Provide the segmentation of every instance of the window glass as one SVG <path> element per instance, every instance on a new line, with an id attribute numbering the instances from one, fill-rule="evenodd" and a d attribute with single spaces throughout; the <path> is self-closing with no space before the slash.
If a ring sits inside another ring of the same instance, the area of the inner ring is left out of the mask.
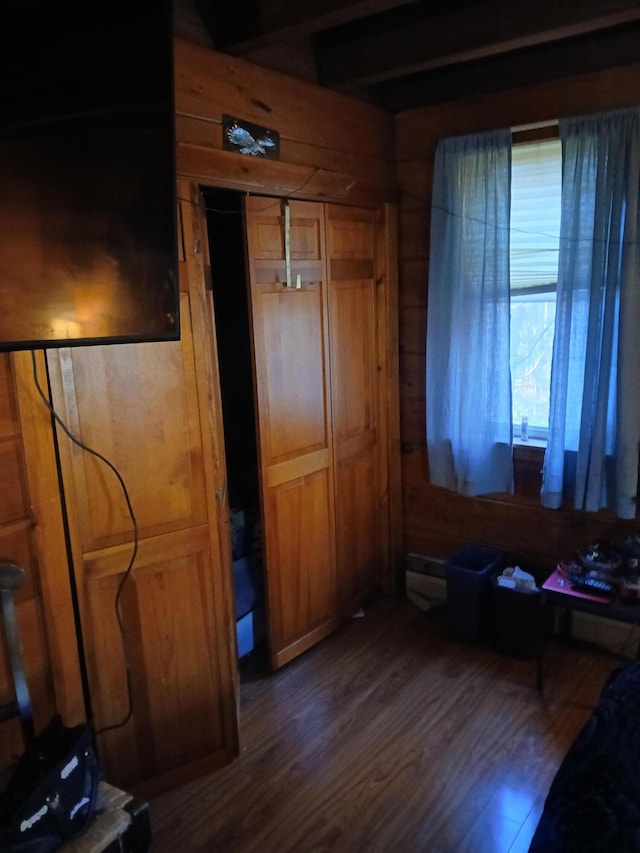
<path id="1" fill-rule="evenodd" d="M 511 350 L 512 406 L 515 435 L 519 435 L 522 417 L 527 417 L 529 438 L 544 438 L 548 427 L 551 367 L 555 313 L 555 290 L 535 296 L 511 296 Z"/>
<path id="2" fill-rule="evenodd" d="M 514 145 L 512 151 L 511 223 L 510 230 L 511 304 L 511 364 L 514 434 L 518 437 L 523 417 L 527 419 L 529 438 L 545 438 L 548 427 L 551 365 L 555 312 L 555 293 L 558 265 L 561 186 L 561 142 L 554 139 Z"/>

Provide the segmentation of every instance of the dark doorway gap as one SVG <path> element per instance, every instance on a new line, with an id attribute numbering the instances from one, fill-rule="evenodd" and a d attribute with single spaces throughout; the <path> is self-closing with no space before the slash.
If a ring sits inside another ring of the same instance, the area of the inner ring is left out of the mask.
<path id="1" fill-rule="evenodd" d="M 234 586 L 239 652 L 242 661 L 241 674 L 248 669 L 247 664 L 251 658 L 255 669 L 255 658 L 262 659 L 265 654 L 266 631 L 263 557 L 256 419 L 254 400 L 253 365 L 251 342 L 249 296 L 246 273 L 243 204 L 241 192 L 208 188 L 203 191 L 206 212 L 223 420 L 232 543 Z"/>

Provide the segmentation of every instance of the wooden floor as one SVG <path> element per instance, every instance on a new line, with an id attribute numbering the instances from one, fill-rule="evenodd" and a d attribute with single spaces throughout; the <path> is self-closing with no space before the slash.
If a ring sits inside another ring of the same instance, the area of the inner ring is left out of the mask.
<path id="1" fill-rule="evenodd" d="M 495 853 L 527 851 L 549 785 L 566 750 L 588 716 L 608 674 L 622 661 L 606 652 L 551 643 L 547 649 L 544 699 L 535 691 L 535 663 L 506 657 L 488 648 L 470 646 L 448 639 L 442 611 L 424 614 L 402 599 L 383 599 L 366 608 L 364 615 L 274 675 L 264 675 L 257 666 L 243 672 L 241 723 L 242 754 L 231 766 L 151 801 L 154 853 L 219 853 L 337 851 L 341 853 Z"/>

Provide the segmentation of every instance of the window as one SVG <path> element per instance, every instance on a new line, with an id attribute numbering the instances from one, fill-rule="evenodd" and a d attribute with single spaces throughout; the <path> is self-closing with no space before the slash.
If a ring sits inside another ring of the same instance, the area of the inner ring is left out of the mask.
<path id="1" fill-rule="evenodd" d="M 640 272 L 638 265 L 640 158 L 640 107 L 558 120 L 561 144 L 549 142 L 518 149 L 508 128 L 441 139 L 436 148 L 433 173 L 426 342 L 426 433 L 431 483 L 468 496 L 513 491 L 513 422 L 526 414 L 533 428 L 547 429 L 541 492 L 542 506 L 557 509 L 570 499 L 576 509 L 594 512 L 606 507 L 622 519 L 637 517 L 640 360 L 634 357 L 640 325 Z M 562 252 L 557 237 L 561 206 Z M 552 324 L 554 289 L 557 306 Z M 555 206 L 544 202 L 555 196 Z"/>
<path id="2" fill-rule="evenodd" d="M 531 438 L 546 438 L 549 418 L 550 382 L 554 327 L 559 245 L 561 198 L 561 144 L 559 139 L 546 139 L 541 141 L 514 144 L 512 148 L 510 248 L 511 322 L 510 360 L 512 389 L 512 412 L 515 436 L 519 436 L 523 417 L 528 419 L 528 433 Z"/>

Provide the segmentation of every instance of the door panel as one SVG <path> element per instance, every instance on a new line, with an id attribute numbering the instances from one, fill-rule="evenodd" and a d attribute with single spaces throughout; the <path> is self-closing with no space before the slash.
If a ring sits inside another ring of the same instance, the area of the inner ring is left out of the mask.
<path id="1" fill-rule="evenodd" d="M 213 593 L 208 569 L 212 559 L 208 549 L 202 549 L 207 534 L 204 527 L 203 536 L 194 535 L 191 546 L 178 556 L 165 557 L 164 561 L 138 564 L 131 580 L 123 587 L 122 612 L 127 631 L 132 679 L 134 716 L 130 725 L 104 734 L 100 741 L 110 779 L 115 773 L 125 784 L 167 773 L 214 753 L 223 740 L 221 690 L 219 675 L 210 655 L 203 650 L 203 639 L 211 636 Z M 103 725 L 122 720 L 127 712 L 126 668 L 113 603 L 122 574 L 97 574 L 87 584 L 87 620 L 91 628 L 92 701 L 100 710 L 100 721 Z"/>
<path id="2" fill-rule="evenodd" d="M 274 617 L 280 621 L 275 634 L 281 638 L 282 650 L 278 650 L 278 663 L 282 664 L 291 657 L 300 640 L 322 631 L 324 626 L 334 626 L 335 600 L 333 559 L 326 545 L 332 535 L 328 509 L 331 505 L 330 480 L 326 468 L 320 468 L 316 473 L 289 481 L 269 490 L 269 511 L 275 532 L 272 554 L 280 581 L 274 593 L 275 600 Z"/>
<path id="3" fill-rule="evenodd" d="M 98 449 L 119 469 L 125 470 L 142 537 L 197 523 L 204 523 L 206 516 L 204 477 L 199 446 L 198 408 L 189 404 L 195 393 L 196 383 L 192 341 L 187 321 L 181 343 L 176 342 L 77 348 L 62 351 L 59 355 L 62 373 L 73 380 L 74 393 L 65 397 L 66 421 L 89 447 Z M 130 538 L 131 521 L 124 500 L 114 501 L 110 474 L 98 459 L 76 448 L 71 455 L 75 486 L 85 509 L 79 516 L 84 553 L 116 545 Z M 183 314 L 188 317 L 188 300 L 183 296 Z M 99 410 L 104 417 L 94 417 Z"/>
<path id="4" fill-rule="evenodd" d="M 277 199 L 248 197 L 245 201 L 247 244 L 262 489 L 271 659 L 276 668 L 335 628 L 335 559 L 333 453 L 331 441 L 326 288 L 325 282 L 323 205 L 314 203 L 290 201 L 290 279 L 292 286 L 287 288 L 286 241 L 283 207 Z"/>
<path id="5" fill-rule="evenodd" d="M 266 431 L 265 448 L 270 467 L 286 459 L 297 458 L 328 446 L 328 427 L 324 393 L 325 372 L 322 288 L 314 284 L 312 289 L 295 292 L 271 292 L 265 288 L 261 292 L 254 311 L 256 321 L 256 354 L 260 352 L 259 368 L 262 379 L 266 419 L 263 424 Z"/>
<path id="6" fill-rule="evenodd" d="M 326 219 L 333 439 L 336 464 L 336 533 L 338 560 L 337 577 L 340 610 L 347 611 L 378 581 L 380 570 L 380 534 L 378 520 L 379 501 L 377 403 L 377 334 L 375 260 L 375 224 L 373 210 L 326 205 Z"/>
<path id="7" fill-rule="evenodd" d="M 377 546 L 379 536 L 376 494 L 376 472 L 373 448 L 369 445 L 361 453 L 343 457 L 337 464 L 336 477 L 336 503 L 339 508 L 337 513 L 338 575 L 339 603 L 343 612 L 348 611 L 367 593 L 378 580 L 380 556 Z"/>

